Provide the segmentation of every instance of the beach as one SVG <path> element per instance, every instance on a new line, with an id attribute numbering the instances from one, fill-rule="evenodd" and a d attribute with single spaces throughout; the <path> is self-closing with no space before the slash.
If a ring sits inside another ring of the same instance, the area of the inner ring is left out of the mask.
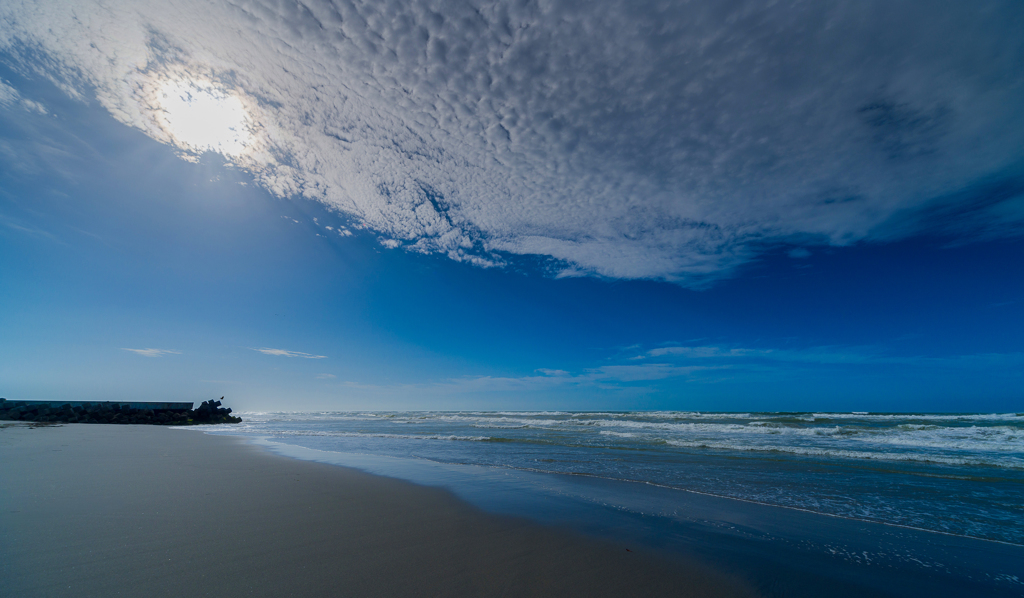
<path id="1" fill-rule="evenodd" d="M 495 597 L 1024 598 L 1024 1 L 959 2 L 687 0 L 522 1 L 0 0 L 0 597 Z"/>
<path id="2" fill-rule="evenodd" d="M 697 559 L 748 583 L 761 596 L 795 598 L 927 595 L 934 598 L 1024 596 L 1024 548 L 1018 514 L 1020 502 L 1021 417 L 1015 414 L 927 414 L 805 413 L 473 411 L 249 412 L 241 424 L 203 427 L 192 432 L 240 436 L 281 456 L 339 466 L 446 490 L 486 512 L 507 515 L 579 532 L 649 554 Z"/>
<path id="3" fill-rule="evenodd" d="M 0 595 L 24 597 L 71 596 L 747 596 L 756 595 L 745 582 L 696 560 L 602 540 L 516 518 L 486 514 L 447 492 L 337 466 L 285 458 L 240 439 L 158 427 L 74 424 L 31 428 L 23 424 L 0 429 Z"/>

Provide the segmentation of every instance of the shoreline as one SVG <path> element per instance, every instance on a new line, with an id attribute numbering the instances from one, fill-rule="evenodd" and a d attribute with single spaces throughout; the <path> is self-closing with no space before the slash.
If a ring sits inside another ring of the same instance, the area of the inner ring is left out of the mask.
<path id="1" fill-rule="evenodd" d="M 1021 551 L 1018 546 L 915 530 L 697 493 L 649 486 L 634 498 L 640 513 L 614 504 L 624 482 L 435 463 L 408 470 L 410 459 L 330 452 L 239 435 L 149 426 L 22 424 L 0 430 L 0 536 L 12 540 L 0 546 L 0 594 L 24 596 L 182 595 L 182 583 L 198 595 L 395 596 L 790 596 L 1022 596 Z M 877 560 L 886 551 L 899 559 Z"/>
<path id="2" fill-rule="evenodd" d="M 279 456 L 242 439 L 206 434 L 187 435 L 161 426 L 71 425 L 33 428 L 13 426 L 0 430 L 0 500 L 5 514 L 0 520 L 0 594 L 15 596 L 179 596 L 184 594 L 218 596 L 485 596 L 755 596 L 745 583 L 693 559 L 672 558 L 543 526 L 522 519 L 484 513 L 445 491 L 340 467 Z"/>
<path id="3" fill-rule="evenodd" d="M 640 482 L 481 465 L 440 463 L 431 460 L 323 450 L 249 435 L 250 441 L 292 458 L 355 468 L 369 473 L 445 489 L 488 512 L 524 517 L 551 526 L 585 532 L 588 536 L 645 547 L 663 554 L 694 556 L 748 581 L 763 595 L 794 596 L 906 596 L 921 595 L 958 597 L 963 595 L 1024 596 L 1024 550 L 1015 544 L 829 514 Z"/>
<path id="4" fill-rule="evenodd" d="M 929 533 L 975 542 L 988 542 L 1024 549 L 1024 544 L 974 536 L 937 529 L 932 529 L 877 519 L 871 519 L 812 510 L 790 505 L 783 505 L 704 492 L 690 488 L 685 488 L 639 479 L 633 479 L 618 477 L 608 477 L 586 473 L 570 473 L 489 465 L 477 465 L 476 467 L 483 467 L 502 471 L 507 470 L 516 472 L 535 473 L 542 475 L 561 476 L 577 478 L 591 478 L 596 480 L 627 484 L 636 484 L 670 490 L 680 493 L 724 501 L 731 501 L 775 509 L 781 509 L 825 517 L 831 517 L 848 521 L 905 529 L 916 532 Z M 214 432 L 213 435 L 235 436 L 228 432 Z M 364 472 L 359 467 L 340 465 L 338 467 L 350 467 Z M 319 463 L 329 463 L 323 460 L 307 460 Z M 318 448 L 306 448 L 307 451 L 319 451 Z M 272 443 L 293 446 L 282 442 L 272 442 Z M 397 456 L 388 459 L 402 459 Z M 255 443 L 259 443 L 252 438 L 248 438 Z"/>

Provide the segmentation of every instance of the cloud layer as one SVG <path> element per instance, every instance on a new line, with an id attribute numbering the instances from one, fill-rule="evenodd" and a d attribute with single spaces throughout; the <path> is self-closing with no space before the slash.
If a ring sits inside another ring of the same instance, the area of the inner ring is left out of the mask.
<path id="1" fill-rule="evenodd" d="M 322 200 L 380 235 L 383 243 L 489 266 L 508 254 L 537 254 L 558 259 L 563 273 L 674 280 L 693 285 L 725 275 L 770 243 L 844 244 L 940 229 L 960 235 L 1019 234 L 1024 212 L 1024 5 L 1017 1 L 969 3 L 807 2 L 700 1 L 681 3 L 605 0 L 599 6 L 569 2 L 489 2 L 192 0 L 39 3 L 11 1 L 0 6 L 0 48 L 17 69 L 50 77 L 72 96 L 95 96 L 117 119 L 169 144 L 177 141 L 162 123 L 158 91 L 170 82 L 198 85 L 238 99 L 248 110 L 252 139 L 246 154 L 233 158 L 275 194 Z"/>

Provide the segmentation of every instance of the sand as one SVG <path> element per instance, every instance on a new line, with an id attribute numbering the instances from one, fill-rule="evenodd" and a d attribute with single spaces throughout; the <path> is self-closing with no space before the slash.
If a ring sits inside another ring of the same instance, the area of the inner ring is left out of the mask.
<path id="1" fill-rule="evenodd" d="M 159 427 L 74 424 L 50 427 L 7 426 L 0 430 L 0 596 L 21 597 L 66 596 L 276 596 L 560 596 L 749 596 L 753 593 L 741 582 L 699 562 L 655 554 L 516 519 L 486 514 L 444 491 L 325 464 L 288 459 L 236 438 Z"/>

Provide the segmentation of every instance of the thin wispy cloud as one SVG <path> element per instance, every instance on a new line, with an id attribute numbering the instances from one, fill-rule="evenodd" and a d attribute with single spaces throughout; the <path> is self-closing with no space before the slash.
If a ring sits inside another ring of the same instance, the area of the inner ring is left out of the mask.
<path id="1" fill-rule="evenodd" d="M 52 233 L 39 228 L 25 225 L 0 213 L 0 225 L 15 231 L 35 237 L 42 238 L 55 242 L 62 245 L 68 245 L 64 241 Z"/>
<path id="2" fill-rule="evenodd" d="M 337 375 L 324 373 L 325 374 L 320 374 L 316 376 L 317 379 L 326 380 L 331 379 L 335 379 Z"/>
<path id="3" fill-rule="evenodd" d="M 791 349 L 729 347 L 709 346 L 671 346 L 652 349 L 629 359 L 658 359 L 672 364 L 705 363 L 727 364 L 731 367 L 739 367 L 746 364 L 775 365 L 789 368 L 801 365 L 859 366 L 864 365 L 899 365 L 936 368 L 949 368 L 968 369 L 1001 365 L 1024 364 L 1024 353 L 985 353 L 941 356 L 915 355 L 896 355 L 879 347 L 865 346 L 819 346 Z"/>
<path id="4" fill-rule="evenodd" d="M 422 383 L 387 385 L 346 382 L 344 387 L 367 397 L 393 400 L 411 397 L 424 398 L 480 397 L 493 394 L 520 397 L 562 395 L 576 393 L 624 397 L 676 392 L 680 384 L 709 386 L 725 383 L 769 383 L 794 373 L 805 376 L 814 370 L 820 375 L 835 375 L 835 368 L 844 368 L 854 372 L 875 366 L 893 366 L 908 367 L 928 380 L 941 372 L 960 371 L 977 374 L 997 372 L 1004 377 L 1021 378 L 1024 370 L 1024 353 L 1008 353 L 968 354 L 943 357 L 893 356 L 864 347 L 822 347 L 799 350 L 738 349 L 732 348 L 700 347 L 701 351 L 661 353 L 661 363 L 642 363 L 609 364 L 573 372 L 547 368 L 537 369 L 537 375 L 515 376 L 469 376 Z M 822 367 L 829 368 L 827 373 L 821 374 Z"/>
<path id="5" fill-rule="evenodd" d="M 131 352 L 146 357 L 160 357 L 166 355 L 177 354 L 181 354 L 181 351 L 153 348 L 138 349 L 128 348 L 122 348 L 122 350 Z"/>
<path id="6" fill-rule="evenodd" d="M 310 354 L 302 352 L 270 348 L 253 348 L 252 350 L 257 351 L 266 355 L 290 357 L 296 357 L 310 359 L 324 359 L 326 356 Z"/>
<path id="7" fill-rule="evenodd" d="M 725 348 L 713 346 L 671 346 L 667 347 L 661 347 L 649 350 L 645 354 L 637 357 L 648 357 L 679 356 L 693 358 L 716 357 L 733 357 L 750 355 L 753 351 L 749 349 L 737 348 Z"/>
<path id="8" fill-rule="evenodd" d="M 273 1 L 116 1 L 100 4 L 4 3 L 0 6 L 0 50 L 13 56 L 43 54 L 46 59 L 25 62 L 73 96 L 93 94 L 114 117 L 186 152 L 221 145 L 191 139 L 162 106 L 184 89 L 237 119 L 237 142 L 224 152 L 274 194 L 320 200 L 378 235 L 383 246 L 437 254 L 483 266 L 500 265 L 510 253 L 553 257 L 560 275 L 659 278 L 697 286 L 728 274 L 775 242 L 841 245 L 941 229 L 958 234 L 1018 234 L 1024 215 L 1019 199 L 1024 178 L 1024 87 L 1016 84 L 1020 70 L 1019 30 L 1024 4 L 1014 2 L 943 5 L 827 1 L 804 4 L 754 2 L 606 0 L 599 5 L 467 1 L 438 5 L 424 1 L 311 3 L 286 11 Z"/>
<path id="9" fill-rule="evenodd" d="M 0 109 L 11 109 L 16 107 L 43 115 L 47 115 L 48 111 L 43 104 L 21 96 L 19 92 L 6 81 L 0 79 Z"/>
<path id="10" fill-rule="evenodd" d="M 20 95 L 18 91 L 5 81 L 0 78 L 0 107 L 9 107 L 15 103 L 20 99 Z"/>
<path id="11" fill-rule="evenodd" d="M 714 361 L 724 363 L 779 362 L 817 364 L 852 364 L 897 362 L 904 363 L 915 358 L 889 355 L 877 348 L 865 347 L 820 346 L 795 349 L 755 348 L 728 346 L 668 346 L 651 349 L 636 357 L 643 359 L 656 359 L 669 360 L 675 363 L 698 361 Z"/>
<path id="12" fill-rule="evenodd" d="M 564 376 L 569 375 L 569 371 L 558 369 L 553 369 L 541 368 L 536 371 L 547 376 Z"/>
<path id="13" fill-rule="evenodd" d="M 611 365 L 585 369 L 575 373 L 562 370 L 537 370 L 542 375 L 516 376 L 468 376 L 427 383 L 388 386 L 347 383 L 348 387 L 391 393 L 395 392 L 424 393 L 439 396 L 497 392 L 546 392 L 562 389 L 593 389 L 635 391 L 651 390 L 645 383 L 716 372 L 730 369 L 729 365 L 697 365 L 646 364 L 642 365 Z"/>

